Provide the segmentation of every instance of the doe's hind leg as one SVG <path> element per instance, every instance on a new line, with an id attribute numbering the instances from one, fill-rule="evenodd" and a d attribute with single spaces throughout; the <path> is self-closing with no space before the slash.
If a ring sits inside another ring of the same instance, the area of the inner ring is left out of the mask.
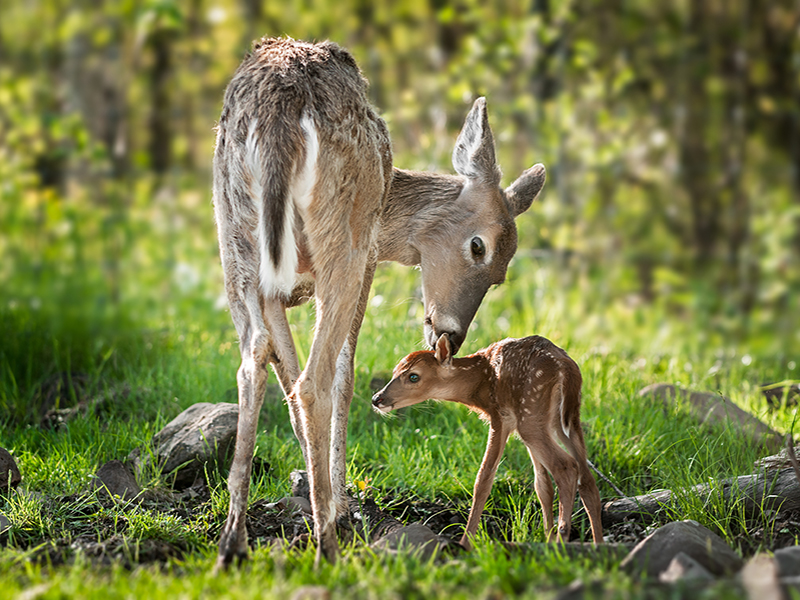
<path id="1" fill-rule="evenodd" d="M 228 480 L 230 495 L 229 513 L 220 538 L 219 551 L 216 569 L 224 569 L 235 559 L 241 560 L 246 558 L 248 553 L 246 522 L 246 513 L 259 413 L 265 394 L 268 373 L 267 362 L 272 349 L 269 333 L 261 315 L 255 289 L 243 302 L 230 302 L 231 309 L 240 337 L 241 364 L 237 374 L 239 398 L 239 410 L 235 451 Z"/>

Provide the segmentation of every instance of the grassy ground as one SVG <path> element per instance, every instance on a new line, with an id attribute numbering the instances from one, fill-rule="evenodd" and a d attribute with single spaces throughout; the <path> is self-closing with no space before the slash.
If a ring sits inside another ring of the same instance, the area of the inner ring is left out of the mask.
<path id="1" fill-rule="evenodd" d="M 543 541 L 539 508 L 532 494 L 532 467 L 520 442 L 511 440 L 501 465 L 474 553 L 430 563 L 411 556 L 379 557 L 357 542 L 344 548 L 342 561 L 313 570 L 313 549 L 256 548 L 248 565 L 217 577 L 211 575 L 217 533 L 228 506 L 224 472 L 210 472 L 210 498 L 200 510 L 166 513 L 143 506 L 106 505 L 85 493 L 91 474 L 106 460 L 125 457 L 179 412 L 197 401 L 236 401 L 237 338 L 218 296 L 221 288 L 212 234 L 204 224 L 205 245 L 173 228 L 146 232 L 157 250 L 169 238 L 171 255 L 159 262 L 107 237 L 82 236 L 70 273 L 55 273 L 56 260 L 25 271 L 26 223 L 19 222 L 9 243 L 22 266 L 6 275 L 0 317 L 0 406 L 3 415 L 0 443 L 16 456 L 24 478 L 21 489 L 0 503 L 12 524 L 0 553 L 0 596 L 11 597 L 26 590 L 30 597 L 286 597 L 302 585 L 324 585 L 335 598 L 456 598 L 541 597 L 577 579 L 605 579 L 621 597 L 643 596 L 643 584 L 618 571 L 615 562 L 565 558 L 557 549 L 535 558 L 501 552 L 498 540 Z M 795 329 L 757 318 L 745 323 L 706 311 L 702 288 L 692 290 L 698 300 L 676 306 L 668 301 L 644 304 L 608 293 L 600 276 L 567 277 L 577 266 L 521 253 L 510 268 L 507 284 L 489 291 L 462 353 L 467 353 L 503 337 L 540 333 L 568 350 L 584 372 L 583 412 L 589 456 L 626 494 L 686 486 L 751 472 L 753 461 L 764 453 L 731 430 L 701 428 L 680 410 L 666 410 L 636 396 L 649 383 L 665 382 L 723 394 L 782 432 L 792 430 L 796 410 L 786 405 L 770 412 L 757 386 L 764 382 L 798 378 Z M 485 446 L 486 428 L 461 406 L 426 403 L 387 420 L 370 410 L 371 379 L 387 376 L 398 359 L 421 346 L 421 308 L 418 273 L 387 265 L 379 269 L 358 350 L 356 391 L 350 421 L 348 475 L 353 487 L 385 508 L 417 500 L 468 512 L 472 483 Z M 288 494 L 290 471 L 303 466 L 283 402 L 271 397 L 262 412 L 256 453 L 264 465 L 252 482 L 251 503 Z M 771 545 L 780 532 L 768 513 L 756 524 L 720 504 L 702 505 L 688 495 L 674 517 L 695 519 L 719 532 L 744 555 Z M 89 394 L 106 400 L 61 428 L 47 429 L 37 425 L 44 409 L 71 405 Z M 295 309 L 292 319 L 302 361 L 309 346 L 313 307 Z M 117 561 L 106 562 L 80 550 L 87 539 L 98 543 L 113 538 L 122 545 Z M 173 557 L 149 563 L 143 556 L 161 542 L 179 550 Z M 739 593 L 722 583 L 706 593 L 709 598 Z M 107 257 L 109 249 L 122 248 L 112 267 L 95 256 Z M 162 491 L 165 482 L 153 473 L 145 487 Z M 54 539 L 73 551 L 53 556 Z M 598 481 L 604 499 L 616 495 L 608 485 Z M 577 533 L 587 540 L 586 523 L 578 519 Z M 127 227 L 136 234 L 135 212 Z M 444 533 L 458 537 L 458 525 Z"/>

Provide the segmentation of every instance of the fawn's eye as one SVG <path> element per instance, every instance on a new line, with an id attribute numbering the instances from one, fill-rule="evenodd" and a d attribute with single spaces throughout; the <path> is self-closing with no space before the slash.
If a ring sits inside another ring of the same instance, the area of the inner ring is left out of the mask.
<path id="1" fill-rule="evenodd" d="M 485 255 L 486 249 L 483 240 L 477 236 L 472 238 L 471 243 L 471 250 L 473 257 L 477 258 L 481 258 Z"/>
<path id="2" fill-rule="evenodd" d="M 415 383 L 419 381 L 420 377 L 418 374 L 414 373 L 411 373 L 408 378 L 411 383 Z"/>

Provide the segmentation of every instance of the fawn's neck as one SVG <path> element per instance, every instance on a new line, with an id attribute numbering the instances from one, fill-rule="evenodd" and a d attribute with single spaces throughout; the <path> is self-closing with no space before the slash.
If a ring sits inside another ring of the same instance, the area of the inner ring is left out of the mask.
<path id="1" fill-rule="evenodd" d="M 455 372 L 454 376 L 456 380 L 455 386 L 458 391 L 457 395 L 452 400 L 466 405 L 480 412 L 490 415 L 496 410 L 494 398 L 495 373 L 487 357 L 478 354 L 458 358 L 453 358 L 452 365 Z"/>

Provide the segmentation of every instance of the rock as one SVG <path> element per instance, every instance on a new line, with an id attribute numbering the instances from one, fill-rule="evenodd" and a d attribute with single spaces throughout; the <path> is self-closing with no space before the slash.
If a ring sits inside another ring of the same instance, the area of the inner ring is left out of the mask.
<path id="1" fill-rule="evenodd" d="M 670 567 L 670 563 L 679 553 L 683 553 L 699 563 L 715 577 L 735 573 L 741 568 L 742 560 L 718 535 L 694 521 L 688 520 L 669 523 L 655 531 L 639 543 L 621 563 L 622 568 L 635 573 L 645 572 L 650 578 L 656 578 Z"/>
<path id="2" fill-rule="evenodd" d="M 139 472 L 150 460 L 151 456 L 156 459 L 161 472 L 167 474 L 174 474 L 174 487 L 180 489 L 190 486 L 197 478 L 203 476 L 205 464 L 224 460 L 235 441 L 238 422 L 238 405 L 227 403 L 197 403 L 186 409 L 155 435 L 150 442 L 151 448 L 146 450 L 138 449 L 134 450 L 129 457 Z"/>
<path id="3" fill-rule="evenodd" d="M 305 498 L 292 496 L 294 497 L 285 497 L 273 503 L 267 503 L 264 508 L 278 510 L 289 510 L 293 512 L 301 512 L 307 515 L 312 515 L 312 508 L 310 502 Z"/>
<path id="4" fill-rule="evenodd" d="M 782 600 L 786 598 L 778 578 L 778 570 L 777 561 L 765 554 L 760 554 L 753 557 L 744 567 L 741 572 L 741 582 L 746 591 L 749 600 Z"/>
<path id="5" fill-rule="evenodd" d="M 303 470 L 296 470 L 291 472 L 290 476 L 292 496 L 305 498 L 310 501 L 310 486 L 307 471 Z"/>
<path id="6" fill-rule="evenodd" d="M 0 448 L 0 495 L 5 494 L 12 489 L 16 489 L 21 481 L 21 475 L 17 465 L 12 455 L 4 448 Z"/>
<path id="7" fill-rule="evenodd" d="M 16 597 L 16 600 L 37 600 L 45 596 L 45 595 L 54 584 L 52 582 L 48 582 L 29 587 L 20 592 Z"/>
<path id="8" fill-rule="evenodd" d="M 306 585 L 308 586 L 303 586 L 295 590 L 291 595 L 290 600 L 330 600 L 331 595 L 329 590 L 323 586 L 314 586 Z"/>
<path id="9" fill-rule="evenodd" d="M 579 578 L 571 583 L 568 587 L 563 589 L 555 596 L 555 600 L 583 600 L 587 598 L 591 599 L 596 598 L 603 598 L 604 586 L 603 582 L 597 580 L 586 583 Z"/>
<path id="10" fill-rule="evenodd" d="M 777 564 L 778 573 L 781 578 L 790 577 L 796 577 L 800 576 L 800 545 L 779 549 L 774 552 L 774 559 Z"/>
<path id="11" fill-rule="evenodd" d="M 800 398 L 800 384 L 796 383 L 779 382 L 773 383 L 765 383 L 760 386 L 760 390 L 766 399 L 768 404 L 771 409 L 775 409 L 779 407 L 783 401 L 785 394 L 787 406 L 795 406 Z"/>
<path id="12" fill-rule="evenodd" d="M 370 380 L 369 387 L 372 392 L 375 392 L 379 391 L 392 379 L 390 375 L 388 377 L 380 375 L 374 377 Z"/>
<path id="13" fill-rule="evenodd" d="M 655 384 L 646 387 L 639 392 L 640 397 L 650 396 L 663 402 L 665 406 L 669 406 L 677 402 L 681 402 L 687 407 L 690 414 L 702 424 L 720 425 L 734 428 L 750 439 L 753 444 L 765 447 L 768 451 L 775 452 L 783 446 L 783 436 L 749 413 L 743 410 L 728 399 L 717 394 L 700 392 L 693 392 L 668 384 Z"/>
<path id="14" fill-rule="evenodd" d="M 124 500 L 131 500 L 141 493 L 141 489 L 137 483 L 132 472 L 125 464 L 118 460 L 111 460 L 100 467 L 92 481 L 91 486 L 93 490 L 97 490 L 112 497 L 118 496 Z"/>
<path id="15" fill-rule="evenodd" d="M 679 581 L 692 582 L 709 582 L 715 579 L 713 575 L 704 567 L 688 555 L 683 552 L 679 552 L 672 560 L 666 570 L 662 571 L 659 575 L 659 580 L 663 583 L 675 583 Z"/>
<path id="16" fill-rule="evenodd" d="M 428 527 L 420 523 L 415 523 L 394 530 L 371 545 L 373 549 L 392 552 L 396 552 L 402 549 L 419 556 L 423 560 L 428 560 L 439 550 L 449 543 L 446 539 L 436 534 Z"/>
<path id="17" fill-rule="evenodd" d="M 0 537 L 4 534 L 11 528 L 11 524 L 8 518 L 2 513 L 0 513 Z"/>

